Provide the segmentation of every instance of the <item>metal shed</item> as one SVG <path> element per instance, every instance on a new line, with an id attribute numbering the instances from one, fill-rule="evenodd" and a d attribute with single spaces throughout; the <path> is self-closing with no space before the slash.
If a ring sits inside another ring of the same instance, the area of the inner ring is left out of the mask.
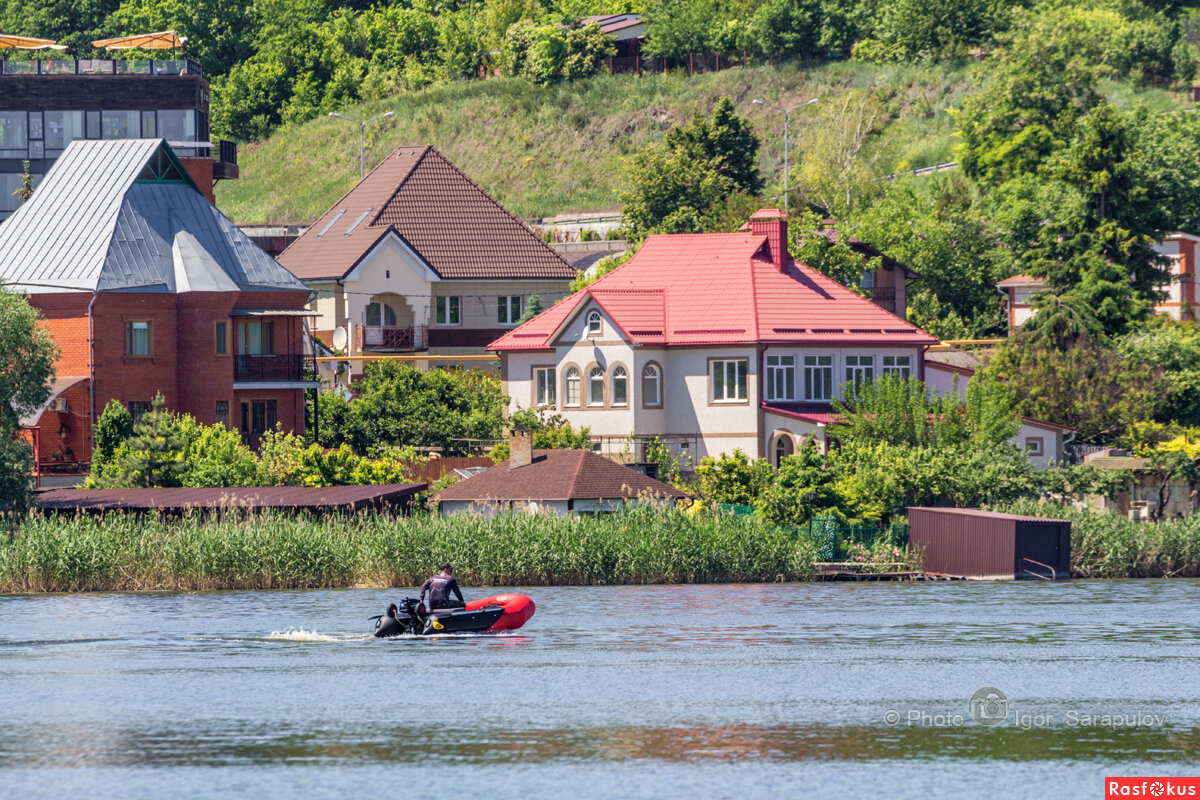
<path id="1" fill-rule="evenodd" d="M 989 580 L 1042 579 L 1064 579 L 1070 577 L 1070 522 L 1065 520 L 1030 517 L 971 509 L 908 508 L 910 546 L 922 549 L 922 569 L 928 574 Z"/>
<path id="2" fill-rule="evenodd" d="M 39 510 L 70 513 L 143 512 L 183 513 L 190 510 L 222 512 L 233 510 L 276 510 L 292 512 L 347 513 L 368 509 L 407 513 L 416 494 L 427 489 L 427 484 L 358 485 L 323 487 L 148 488 L 134 488 L 91 490 L 83 489 L 60 489 L 44 492 L 37 496 L 36 503 Z"/>

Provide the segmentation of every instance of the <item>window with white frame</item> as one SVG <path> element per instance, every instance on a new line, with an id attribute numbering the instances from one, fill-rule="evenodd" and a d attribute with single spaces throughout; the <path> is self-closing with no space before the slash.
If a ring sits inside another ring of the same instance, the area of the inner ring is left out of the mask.
<path id="1" fill-rule="evenodd" d="M 912 373 L 911 364 L 911 356 L 906 356 L 884 355 L 882 359 L 881 373 L 885 376 L 892 376 L 899 379 L 906 379 L 910 378 Z"/>
<path id="2" fill-rule="evenodd" d="M 736 360 L 712 360 L 711 365 L 711 397 L 713 402 L 739 402 L 747 400 L 747 381 L 748 361 L 744 359 Z"/>
<path id="3" fill-rule="evenodd" d="M 604 406 L 604 390 L 605 376 L 604 371 L 601 367 L 595 366 L 589 372 L 589 406 Z"/>
<path id="4" fill-rule="evenodd" d="M 857 393 L 864 384 L 871 382 L 874 378 L 874 356 L 860 355 L 850 355 L 845 358 L 845 381 L 848 392 Z"/>
<path id="5" fill-rule="evenodd" d="M 766 400 L 771 401 L 795 401 L 796 368 L 795 356 L 774 355 L 766 357 Z"/>
<path id="6" fill-rule="evenodd" d="M 1025 442 L 1027 455 L 1040 457 L 1044 455 L 1044 437 L 1026 437 Z"/>
<path id="7" fill-rule="evenodd" d="M 535 394 L 534 401 L 537 406 L 554 406 L 556 402 L 556 370 L 552 367 L 534 369 Z"/>
<path id="8" fill-rule="evenodd" d="M 461 298 L 457 296 L 436 297 L 436 324 L 440 326 L 456 326 L 461 324 Z"/>
<path id="9" fill-rule="evenodd" d="M 874 289 L 876 286 L 876 273 L 872 270 L 865 270 L 860 277 L 859 287 L 863 289 Z"/>
<path id="10" fill-rule="evenodd" d="M 566 370 L 564 378 L 564 405 L 570 407 L 580 407 L 581 377 L 580 370 L 576 367 L 571 367 Z"/>
<path id="11" fill-rule="evenodd" d="M 611 381 L 611 405 L 616 406 L 626 406 L 628 403 L 628 374 L 625 366 L 618 366 L 613 369 Z"/>
<path id="12" fill-rule="evenodd" d="M 587 314 L 587 335 L 590 337 L 602 335 L 602 318 L 599 311 L 593 310 Z"/>
<path id="13" fill-rule="evenodd" d="M 501 296 L 497 298 L 498 302 L 498 324 L 503 325 L 515 325 L 522 315 L 522 310 L 523 300 L 522 296 Z"/>
<path id="14" fill-rule="evenodd" d="M 644 367 L 642 375 L 642 402 L 644 406 L 661 406 L 662 402 L 661 387 L 661 373 L 659 367 L 654 364 L 649 364 Z"/>
<path id="15" fill-rule="evenodd" d="M 803 358 L 804 370 L 804 399 L 810 401 L 826 401 L 832 399 L 833 389 L 833 355 L 808 355 Z"/>
<path id="16" fill-rule="evenodd" d="M 370 302 L 366 307 L 364 317 L 365 325 L 372 326 L 395 327 L 397 324 L 397 317 L 393 308 L 385 303 L 378 301 Z"/>

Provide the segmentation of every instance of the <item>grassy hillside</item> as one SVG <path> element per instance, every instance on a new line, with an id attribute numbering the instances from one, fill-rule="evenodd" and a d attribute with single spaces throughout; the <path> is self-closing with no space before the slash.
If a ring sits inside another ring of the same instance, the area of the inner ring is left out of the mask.
<path id="1" fill-rule="evenodd" d="M 969 67 L 900 67 L 841 62 L 815 67 L 760 67 L 693 76 L 675 75 L 600 77 L 565 85 L 542 87 L 517 78 L 454 83 L 343 110 L 347 116 L 361 119 L 393 110 L 396 116 L 368 127 L 367 169 L 400 144 L 433 144 L 518 216 L 548 216 L 563 212 L 615 208 L 625 180 L 624 158 L 699 111 L 707 112 L 718 97 L 729 96 L 756 126 L 763 143 L 762 166 L 767 175 L 781 175 L 783 158 L 782 115 L 751 104 L 757 98 L 782 106 L 856 87 L 878 89 L 887 99 L 892 118 L 880 140 L 882 166 L 887 170 L 917 167 L 951 159 L 953 122 L 946 109 L 956 107 L 974 79 Z M 242 179 L 217 186 L 218 206 L 238 222 L 311 222 L 358 180 L 358 127 L 341 120 L 322 118 L 280 129 L 266 141 L 242 145 L 239 155 Z M 792 164 L 804 145 L 805 126 L 813 108 L 796 113 L 792 123 Z"/>

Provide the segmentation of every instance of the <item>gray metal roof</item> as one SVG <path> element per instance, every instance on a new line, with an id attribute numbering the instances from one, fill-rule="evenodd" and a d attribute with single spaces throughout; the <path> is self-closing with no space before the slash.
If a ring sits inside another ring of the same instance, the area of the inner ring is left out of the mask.
<path id="1" fill-rule="evenodd" d="M 32 293 L 75 291 L 164 292 L 262 290 L 308 291 L 306 286 L 258 247 L 189 183 L 149 183 L 136 180 L 159 148 L 171 151 L 163 140 L 74 140 L 56 161 L 30 199 L 0 226 L 0 280 L 9 287 Z"/>

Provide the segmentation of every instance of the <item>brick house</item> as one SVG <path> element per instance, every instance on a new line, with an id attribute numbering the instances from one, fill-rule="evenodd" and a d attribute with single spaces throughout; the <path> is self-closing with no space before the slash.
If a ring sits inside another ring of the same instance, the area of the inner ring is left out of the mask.
<path id="1" fill-rule="evenodd" d="M 486 345 L 516 324 L 531 296 L 537 295 L 546 308 L 569 293 L 569 284 L 576 274 L 575 269 L 436 150 L 429 145 L 398 147 L 278 256 L 280 263 L 315 291 L 316 333 L 326 344 L 334 344 L 334 330 L 344 330 L 352 373 L 361 372 L 361 362 L 352 356 L 394 353 L 424 354 L 432 356 L 487 355 Z"/>
<path id="2" fill-rule="evenodd" d="M 93 420 L 113 398 L 139 414 L 160 391 L 169 408 L 190 414 L 203 424 L 221 423 L 240 429 L 249 443 L 278 422 L 287 430 L 303 431 L 305 390 L 314 391 L 312 356 L 304 354 L 307 288 L 252 243 L 206 199 L 164 140 L 72 141 L 52 167 L 32 198 L 0 226 L 0 280 L 11 290 L 27 293 L 61 350 L 52 397 L 44 409 L 22 420 L 26 428 L 37 428 L 39 463 L 64 467 L 90 462 Z"/>
<path id="3" fill-rule="evenodd" d="M 1154 305 L 1154 314 L 1180 319 L 1197 319 L 1200 311 L 1200 275 L 1197 271 L 1196 250 L 1200 236 L 1176 231 L 1153 245 L 1153 250 L 1168 261 L 1168 282 L 1159 287 L 1165 296 Z M 1020 274 L 996 283 L 997 290 L 1004 296 L 1008 312 L 1009 335 L 1015 334 L 1016 330 L 1036 313 L 1033 303 L 1033 297 L 1044 289 L 1044 281 L 1040 278 Z"/>

